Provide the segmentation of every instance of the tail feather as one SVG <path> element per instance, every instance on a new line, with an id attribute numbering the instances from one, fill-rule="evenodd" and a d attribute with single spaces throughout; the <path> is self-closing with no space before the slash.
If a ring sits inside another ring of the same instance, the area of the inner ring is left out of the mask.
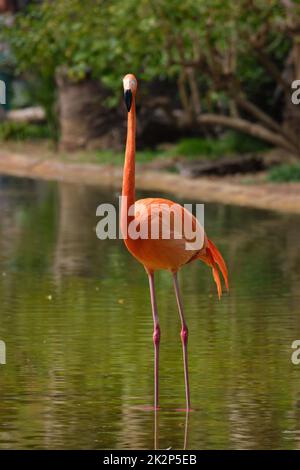
<path id="1" fill-rule="evenodd" d="M 226 264 L 221 254 L 217 248 L 212 241 L 208 239 L 208 246 L 211 251 L 213 255 L 214 260 L 217 264 L 219 267 L 225 282 L 226 287 L 227 291 L 229 291 L 228 272 Z"/>
<path id="2" fill-rule="evenodd" d="M 214 280 L 217 286 L 218 295 L 219 301 L 222 295 L 222 287 L 219 272 L 217 268 L 215 263 L 213 261 L 212 271 Z"/>
<path id="3" fill-rule="evenodd" d="M 218 293 L 219 300 L 222 294 L 222 287 L 218 267 L 221 272 L 224 279 L 227 291 L 229 290 L 228 275 L 228 271 L 224 260 L 221 254 L 215 245 L 208 238 L 205 254 L 200 254 L 199 258 L 212 268 L 212 272 L 214 280 L 216 284 Z"/>

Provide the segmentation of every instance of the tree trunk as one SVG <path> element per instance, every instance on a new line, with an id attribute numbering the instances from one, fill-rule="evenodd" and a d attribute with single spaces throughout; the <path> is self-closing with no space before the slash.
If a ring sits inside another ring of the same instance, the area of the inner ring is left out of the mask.
<path id="1" fill-rule="evenodd" d="M 56 77 L 58 88 L 58 99 L 60 122 L 60 148 L 69 151 L 87 148 L 94 148 L 105 149 L 109 148 L 120 149 L 123 143 L 124 137 L 124 130 L 122 124 L 122 117 L 120 118 L 116 110 L 107 108 L 106 101 L 108 93 L 99 81 L 87 77 L 83 80 L 79 82 L 74 82 L 69 79 L 65 70 L 61 68 L 57 73 Z M 116 126 L 116 122 L 120 122 L 120 126 Z"/>

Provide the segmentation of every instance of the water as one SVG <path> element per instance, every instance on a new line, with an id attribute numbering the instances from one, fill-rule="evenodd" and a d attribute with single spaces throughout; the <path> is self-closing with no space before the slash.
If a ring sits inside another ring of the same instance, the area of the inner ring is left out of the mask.
<path id="1" fill-rule="evenodd" d="M 143 269 L 126 251 L 121 241 L 98 241 L 95 235 L 95 210 L 99 202 L 117 202 L 117 194 L 73 185 L 37 182 L 3 177 L 0 181 L 0 338 L 7 343 L 7 365 L 0 365 L 0 448 L 154 449 L 154 439 L 159 448 L 183 448 L 185 439 L 187 448 L 282 449 L 300 448 L 300 366 L 291 364 L 292 342 L 300 337 L 299 299 L 300 263 L 299 241 L 300 217 L 220 205 L 206 205 L 206 229 L 223 253 L 230 270 L 231 293 L 218 302 L 210 270 L 198 261 L 181 270 L 180 279 L 190 334 L 189 348 L 192 404 L 194 409 L 187 420 L 184 412 L 176 411 L 184 406 L 184 386 L 179 332 L 180 327 L 170 276 L 162 271 L 157 277 L 158 300 L 162 334 L 161 353 L 161 409 L 156 417 L 148 407 L 153 401 L 152 323 L 147 279 Z"/>

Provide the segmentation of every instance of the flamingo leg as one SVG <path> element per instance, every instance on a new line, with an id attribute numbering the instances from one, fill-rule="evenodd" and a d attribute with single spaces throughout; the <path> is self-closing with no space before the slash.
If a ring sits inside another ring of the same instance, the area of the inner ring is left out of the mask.
<path id="1" fill-rule="evenodd" d="M 189 381 L 188 366 L 188 355 L 187 351 L 188 335 L 188 330 L 184 315 L 183 306 L 179 289 L 177 273 L 173 273 L 173 280 L 176 297 L 181 323 L 181 338 L 183 355 L 184 369 L 185 384 L 186 402 L 186 407 L 188 412 L 191 408 L 190 395 Z"/>
<path id="2" fill-rule="evenodd" d="M 160 333 L 160 329 L 158 315 L 157 305 L 155 291 L 154 279 L 154 275 L 153 271 L 148 273 L 149 281 L 150 292 L 152 311 L 154 328 L 153 333 L 154 355 L 154 383 L 155 381 L 154 390 L 154 406 L 156 410 L 158 407 L 158 403 L 159 381 L 159 355 Z"/>

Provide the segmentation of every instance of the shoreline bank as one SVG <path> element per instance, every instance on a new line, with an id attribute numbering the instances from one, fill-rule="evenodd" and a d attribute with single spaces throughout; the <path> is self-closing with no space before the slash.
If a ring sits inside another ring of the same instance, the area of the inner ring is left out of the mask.
<path id="1" fill-rule="evenodd" d="M 271 183 L 243 184 L 231 181 L 226 178 L 197 178 L 193 179 L 163 170 L 150 169 L 141 164 L 137 164 L 136 175 L 136 189 L 172 194 L 182 198 L 204 202 L 210 202 L 273 210 L 281 212 L 300 214 L 300 183 Z M 18 152 L 14 152 L 5 149 L 0 151 L 0 174 L 52 181 L 61 181 L 101 187 L 111 188 L 115 190 L 121 188 L 123 168 L 110 164 L 76 163 L 45 157 Z"/>

